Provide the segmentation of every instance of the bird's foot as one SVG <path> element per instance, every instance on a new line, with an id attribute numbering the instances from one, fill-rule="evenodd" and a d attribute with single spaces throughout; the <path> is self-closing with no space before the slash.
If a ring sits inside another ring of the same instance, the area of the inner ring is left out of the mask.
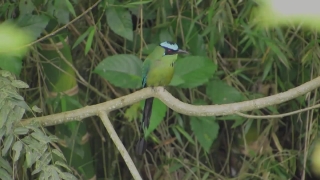
<path id="1" fill-rule="evenodd" d="M 150 86 L 153 92 L 157 92 L 158 89 L 156 87 L 152 86 Z M 163 92 L 166 91 L 165 86 L 161 87 L 163 88 Z"/>
<path id="2" fill-rule="evenodd" d="M 157 91 L 155 87 L 153 86 L 151 86 L 152 91 L 155 92 Z"/>

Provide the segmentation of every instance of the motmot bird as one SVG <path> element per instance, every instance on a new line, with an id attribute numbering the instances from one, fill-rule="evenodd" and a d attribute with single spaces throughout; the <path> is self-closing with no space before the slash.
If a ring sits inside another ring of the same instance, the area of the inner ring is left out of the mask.
<path id="1" fill-rule="evenodd" d="M 147 86 L 151 87 L 160 86 L 165 86 L 169 84 L 173 76 L 174 72 L 174 62 L 177 60 L 178 54 L 188 54 L 188 52 L 184 50 L 179 49 L 177 44 L 170 42 L 166 41 L 161 43 L 156 47 L 150 55 L 148 55 L 143 64 L 142 69 L 142 88 Z M 136 154 L 141 155 L 145 152 L 147 145 L 146 140 L 144 136 L 144 132 L 146 131 L 149 126 L 152 109 L 153 97 L 146 99 L 143 112 L 142 123 L 140 130 L 142 135 L 141 139 L 137 142 L 136 147 Z"/>

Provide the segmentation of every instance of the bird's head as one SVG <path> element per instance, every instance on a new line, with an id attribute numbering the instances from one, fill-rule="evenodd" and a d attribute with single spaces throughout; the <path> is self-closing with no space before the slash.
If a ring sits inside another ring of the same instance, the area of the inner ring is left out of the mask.
<path id="1" fill-rule="evenodd" d="M 190 54 L 186 51 L 181 49 L 180 50 L 177 44 L 172 42 L 166 41 L 161 43 L 160 42 L 160 46 L 165 49 L 164 55 L 182 54 Z"/>

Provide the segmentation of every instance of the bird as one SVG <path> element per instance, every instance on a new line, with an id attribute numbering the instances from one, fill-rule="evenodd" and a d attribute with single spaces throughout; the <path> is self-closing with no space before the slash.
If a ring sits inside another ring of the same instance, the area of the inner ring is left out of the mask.
<path id="1" fill-rule="evenodd" d="M 164 41 L 157 46 L 147 57 L 143 63 L 142 68 L 142 88 L 148 87 L 165 86 L 170 83 L 174 73 L 174 64 L 178 57 L 178 54 L 188 54 L 188 52 L 179 48 L 177 44 L 169 41 Z M 153 101 L 153 97 L 146 99 L 144 107 L 142 119 L 142 123 L 140 127 L 140 131 L 142 136 L 138 142 L 137 142 L 135 150 L 136 154 L 140 156 L 143 155 L 147 147 L 147 143 L 143 133 L 147 130 L 148 126 L 149 127 Z"/>

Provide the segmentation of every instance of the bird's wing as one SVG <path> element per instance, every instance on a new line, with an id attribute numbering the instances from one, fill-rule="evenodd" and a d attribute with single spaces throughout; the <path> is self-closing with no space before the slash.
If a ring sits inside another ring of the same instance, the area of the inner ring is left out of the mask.
<path id="1" fill-rule="evenodd" d="M 150 67 L 151 63 L 151 61 L 147 58 L 144 62 L 142 68 L 142 88 L 146 87 L 147 77 Z"/>
<path id="2" fill-rule="evenodd" d="M 164 51 L 165 51 L 161 46 L 157 46 L 152 53 L 147 57 L 143 63 L 142 70 L 142 88 L 146 87 L 147 80 L 148 74 L 153 62 L 157 61 L 158 60 L 164 55 Z"/>

